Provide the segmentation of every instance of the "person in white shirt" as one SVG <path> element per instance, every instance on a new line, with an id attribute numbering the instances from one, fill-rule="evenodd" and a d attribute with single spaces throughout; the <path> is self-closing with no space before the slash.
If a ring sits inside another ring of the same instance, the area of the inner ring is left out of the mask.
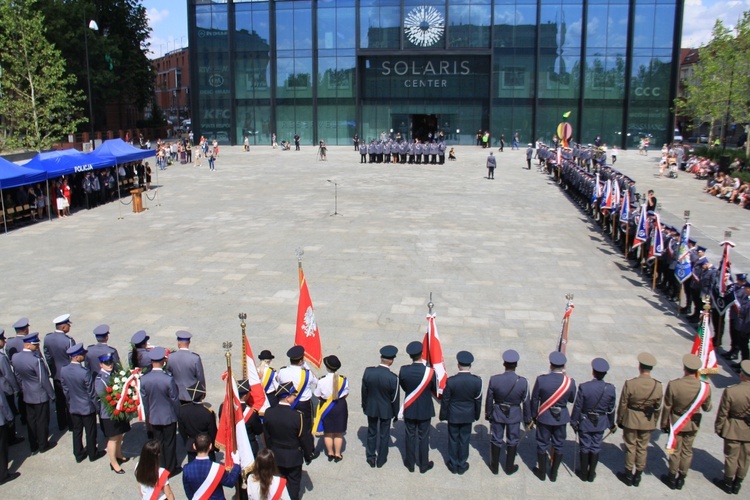
<path id="1" fill-rule="evenodd" d="M 348 416 L 347 397 L 349 393 L 349 386 L 347 378 L 336 373 L 341 367 L 340 361 L 336 356 L 332 355 L 323 359 L 328 373 L 318 383 L 314 391 L 315 396 L 319 398 L 320 402 L 313 427 L 313 431 L 318 435 L 322 434 L 329 460 L 339 463 L 342 459 L 341 451 L 343 443 L 343 435 L 347 428 Z"/>
<path id="2" fill-rule="evenodd" d="M 257 455 L 250 474 L 247 478 L 247 494 L 248 500 L 266 500 L 277 498 L 280 500 L 291 500 L 289 494 L 286 488 L 286 480 L 279 476 L 273 451 L 267 448 L 263 448 Z"/>
<path id="3" fill-rule="evenodd" d="M 138 483 L 139 492 L 142 500 L 149 500 L 153 498 L 158 498 L 158 500 L 173 500 L 175 498 L 168 481 L 169 473 L 163 468 L 159 466 L 159 456 L 161 452 L 161 445 L 159 441 L 155 440 L 149 440 L 144 445 L 141 452 L 138 464 L 135 470 L 135 476 Z M 158 488 L 160 492 L 157 497 L 154 497 L 154 490 Z"/>

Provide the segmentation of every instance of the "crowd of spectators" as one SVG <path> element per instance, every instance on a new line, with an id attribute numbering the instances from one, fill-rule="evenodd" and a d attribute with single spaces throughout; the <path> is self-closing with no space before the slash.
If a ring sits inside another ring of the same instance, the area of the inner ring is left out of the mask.
<path id="1" fill-rule="evenodd" d="M 718 163 L 705 157 L 691 156 L 687 160 L 684 166 L 685 171 L 693 174 L 696 179 L 706 181 L 705 193 L 732 204 L 736 204 L 743 208 L 750 208 L 750 182 L 742 181 L 738 174 L 746 169 L 746 166 L 740 158 L 735 158 L 727 169 L 722 169 Z"/>

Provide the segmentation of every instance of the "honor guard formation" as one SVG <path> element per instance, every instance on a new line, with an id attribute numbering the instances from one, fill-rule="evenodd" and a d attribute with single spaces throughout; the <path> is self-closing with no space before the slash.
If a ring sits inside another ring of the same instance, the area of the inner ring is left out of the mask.
<path id="1" fill-rule="evenodd" d="M 122 414 L 141 412 L 149 440 L 142 448 L 136 479 L 144 498 L 175 498 L 168 481 L 181 472 L 187 498 L 225 498 L 222 489 L 242 483 L 241 498 L 300 498 L 303 467 L 319 457 L 322 449 L 333 465 L 342 461 L 349 410 L 346 402 L 351 390 L 349 378 L 339 373 L 344 363 L 334 354 L 323 358 L 326 375 L 318 379 L 305 360 L 305 349 L 298 345 L 287 350 L 288 364 L 277 370 L 270 365 L 275 358 L 269 350 L 260 351 L 257 378 L 238 381 L 237 389 L 244 425 L 255 461 L 247 471 L 240 467 L 240 446 L 231 450 L 231 467 L 216 463 L 217 416 L 206 403 L 205 377 L 200 356 L 190 350 L 191 332 L 176 331 L 176 350 L 151 346 L 145 330 L 134 333 L 129 361 L 124 367 L 117 350 L 108 345 L 110 330 L 106 324 L 94 328 L 95 343 L 87 347 L 71 338 L 72 319 L 66 314 L 53 319 L 55 330 L 42 339 L 23 317 L 14 324 L 16 335 L 7 339 L 0 331 L 0 484 L 10 482 L 21 474 L 8 471 L 8 447 L 27 443 L 31 455 L 47 452 L 57 444 L 50 439 L 50 410 L 54 409 L 59 431 L 71 430 L 75 462 L 109 457 L 108 469 L 116 474 L 125 474 L 122 440 L 132 425 Z M 655 430 L 667 434 L 668 473 L 660 478 L 669 489 L 682 490 L 690 471 L 695 439 L 702 426 L 702 413 L 712 409 L 711 386 L 701 374 L 702 360 L 691 353 L 682 358 L 682 374 L 665 384 L 651 377 L 658 360 L 646 351 L 633 360 L 634 377 L 624 382 L 620 391 L 606 379 L 610 363 L 599 356 L 591 361 L 591 380 L 579 384 L 566 374 L 567 356 L 558 349 L 548 356 L 548 370 L 531 381 L 520 374 L 524 365 L 517 350 L 506 350 L 502 355 L 503 371 L 483 380 L 471 371 L 475 356 L 464 350 L 458 352 L 453 376 L 425 363 L 426 344 L 415 340 L 405 347 L 409 362 L 394 370 L 399 348 L 388 344 L 379 350 L 380 364 L 365 369 L 360 384 L 362 410 L 367 419 L 365 462 L 372 468 L 381 468 L 388 462 L 392 428 L 404 434 L 403 464 L 409 472 L 425 474 L 436 466 L 430 458 L 430 437 L 438 403 L 438 420 L 447 423 L 448 448 L 445 466 L 451 474 L 463 475 L 469 468 L 469 442 L 476 421 L 489 421 L 489 473 L 513 475 L 520 470 L 515 458 L 527 435 L 532 433 L 537 455 L 532 472 L 540 481 L 558 481 L 561 466 L 567 469 L 564 446 L 571 429 L 576 443 L 573 472 L 583 481 L 595 482 L 603 442 L 621 429 L 625 457 L 617 476 L 626 486 L 638 487 L 647 468 L 647 451 Z M 713 430 L 724 440 L 724 475 L 713 482 L 727 494 L 738 494 L 750 464 L 750 359 L 740 362 L 740 382 L 723 390 Z M 184 467 L 177 458 L 177 434 L 188 455 Z M 260 413 L 255 405 L 258 397 L 267 402 Z M 19 437 L 18 416 L 28 438 Z M 103 433 L 106 451 L 99 450 Z M 227 407 L 219 407 L 219 422 Z M 316 446 L 314 435 L 323 438 Z"/>

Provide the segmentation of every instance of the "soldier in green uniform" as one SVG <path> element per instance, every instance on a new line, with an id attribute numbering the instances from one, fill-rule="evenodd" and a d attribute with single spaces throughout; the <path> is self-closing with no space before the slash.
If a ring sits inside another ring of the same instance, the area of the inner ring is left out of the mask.
<path id="1" fill-rule="evenodd" d="M 727 493 L 739 494 L 741 484 L 747 473 L 750 462 L 750 405 L 750 360 L 743 360 L 740 365 L 740 383 L 736 385 L 726 388 L 722 396 L 715 423 L 715 432 L 724 439 L 724 450 L 725 460 L 723 480 L 718 478 L 713 481 L 717 486 Z"/>
<path id="2" fill-rule="evenodd" d="M 710 384 L 700 381 L 698 373 L 702 365 L 701 359 L 692 354 L 686 354 L 683 358 L 684 376 L 673 380 L 668 383 L 665 393 L 661 423 L 662 431 L 669 434 L 667 449 L 669 456 L 669 474 L 662 476 L 662 481 L 672 489 L 681 490 L 692 461 L 693 453 L 692 447 L 700 426 L 702 411 L 711 411 L 711 403 Z M 672 449 L 669 443 L 673 438 L 675 443 Z"/>
<path id="3" fill-rule="evenodd" d="M 639 376 L 626 381 L 621 392 L 616 419 L 617 426 L 623 430 L 623 437 L 625 452 L 625 471 L 616 474 L 626 485 L 639 486 L 647 461 L 647 450 L 652 433 L 656 429 L 660 414 L 663 391 L 661 382 L 651 377 L 651 372 L 656 363 L 656 358 L 649 353 L 638 354 Z M 635 475 L 633 471 L 635 466 Z"/>

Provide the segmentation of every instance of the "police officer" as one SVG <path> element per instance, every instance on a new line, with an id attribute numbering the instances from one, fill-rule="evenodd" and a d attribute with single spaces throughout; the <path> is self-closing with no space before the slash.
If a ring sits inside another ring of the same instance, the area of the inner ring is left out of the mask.
<path id="1" fill-rule="evenodd" d="M 750 408 L 747 403 L 750 399 L 750 360 L 746 360 L 741 363 L 740 383 L 726 388 L 722 396 L 715 422 L 715 432 L 724 439 L 724 451 L 725 459 L 723 480 L 714 478 L 714 483 L 726 493 L 738 494 L 750 464 Z"/>
<path id="2" fill-rule="evenodd" d="M 496 163 L 496 159 L 493 152 L 492 153 L 491 151 L 486 160 L 486 166 L 488 170 L 487 179 L 494 179 L 494 171 L 497 165 Z"/>
<path id="3" fill-rule="evenodd" d="M 13 326 L 16 336 L 12 338 L 8 338 L 6 346 L 6 352 L 11 361 L 14 354 L 23 350 L 24 346 L 23 338 L 30 333 L 30 327 L 28 318 L 22 317 Z"/>
<path id="4" fill-rule="evenodd" d="M 71 363 L 61 368 L 61 382 L 68 408 L 72 428 L 73 448 L 74 457 L 78 463 L 82 462 L 87 456 L 92 462 L 104 456 L 105 452 L 98 452 L 96 423 L 97 403 L 97 396 L 95 390 L 94 376 L 90 370 L 82 365 L 87 352 L 84 348 L 82 343 L 78 343 L 68 349 L 67 353 L 71 359 Z M 83 434 L 85 430 L 86 440 L 86 449 L 83 448 Z"/>
<path id="5" fill-rule="evenodd" d="M 523 421 L 527 428 L 531 423 L 529 383 L 527 379 L 515 373 L 520 356 L 515 350 L 506 350 L 502 356 L 505 371 L 501 374 L 493 375 L 490 379 L 487 392 L 485 406 L 485 417 L 490 423 L 490 435 L 491 455 L 490 468 L 493 474 L 498 474 L 500 455 L 505 436 L 507 441 L 505 471 L 508 476 L 515 473 L 519 467 L 514 464 L 520 436 L 520 426 Z"/>
<path id="6" fill-rule="evenodd" d="M 574 402 L 576 391 L 575 381 L 564 373 L 565 366 L 567 359 L 563 353 L 556 351 L 549 354 L 550 369 L 549 373 L 538 376 L 533 387 L 531 399 L 531 409 L 533 421 L 537 424 L 536 438 L 537 442 L 537 465 L 534 469 L 535 474 L 540 480 L 545 481 L 548 457 L 547 452 L 552 448 L 551 456 L 552 462 L 549 474 L 550 481 L 556 482 L 558 470 L 563 458 L 563 448 L 566 437 L 566 426 L 571 418 L 566 404 Z"/>
<path id="7" fill-rule="evenodd" d="M 647 461 L 647 451 L 651 438 L 652 433 L 657 427 L 660 415 L 663 392 L 662 383 L 652 378 L 651 373 L 656 364 L 656 358 L 649 353 L 639 353 L 637 358 L 639 365 L 639 376 L 628 380 L 624 384 L 621 392 L 616 419 L 617 426 L 623 430 L 623 438 L 625 453 L 625 471 L 617 473 L 618 478 L 627 485 L 639 486 Z"/>
<path id="8" fill-rule="evenodd" d="M 168 361 L 167 368 L 177 385 L 181 404 L 191 403 L 192 399 L 188 393 L 187 388 L 199 382 L 205 389 L 205 375 L 201 359 L 199 355 L 190 351 L 190 342 L 193 335 L 187 331 L 181 330 L 176 332 L 178 350 L 170 354 Z"/>
<path id="9" fill-rule="evenodd" d="M 291 406 L 297 393 L 293 382 L 281 382 L 277 391 L 278 405 L 267 409 L 264 416 L 264 434 L 266 445 L 274 454 L 280 475 L 287 479 L 287 490 L 291 499 L 296 500 L 300 498 L 300 487 L 305 446 L 302 436 L 304 432 L 303 414 Z"/>
<path id="10" fill-rule="evenodd" d="M 94 376 L 98 375 L 100 368 L 99 357 L 109 354 L 113 357 L 115 366 L 121 366 L 119 354 L 117 349 L 108 345 L 110 330 L 108 325 L 104 324 L 98 326 L 93 330 L 97 343 L 91 345 L 86 348 L 87 352 L 85 357 L 86 365 L 91 371 Z"/>
<path id="11" fill-rule="evenodd" d="M 740 307 L 729 307 L 729 319 L 731 346 L 730 351 L 721 354 L 722 357 L 731 361 L 737 360 L 741 350 L 741 340 L 742 336 L 739 327 L 740 319 L 739 315 Z M 736 275 L 736 281 L 732 287 L 732 291 L 734 300 L 737 304 L 741 304 L 746 295 L 745 290 L 745 283 L 747 283 L 747 274 L 740 273 Z"/>
<path id="12" fill-rule="evenodd" d="M 691 464 L 693 453 L 692 446 L 699 429 L 702 415 L 700 410 L 711 411 L 711 393 L 709 383 L 699 380 L 698 371 L 702 365 L 701 359 L 692 354 L 686 354 L 683 358 L 684 377 L 672 380 L 667 385 L 664 398 L 664 409 L 662 414 L 661 425 L 662 431 L 669 434 L 676 441 L 672 452 L 669 456 L 669 474 L 662 476 L 662 481 L 672 489 L 681 490 Z M 683 425 L 680 425 L 681 417 L 689 415 Z"/>
<path id="13" fill-rule="evenodd" d="M 132 368 L 140 368 L 145 372 L 151 368 L 151 360 L 147 343 L 150 338 L 144 330 L 138 330 L 131 338 L 132 350 L 129 354 L 129 363 Z"/>
<path id="14" fill-rule="evenodd" d="M 390 370 L 399 349 L 391 345 L 386 345 L 380 349 L 380 365 L 373 367 L 366 367 L 362 378 L 361 391 L 362 409 L 368 420 L 368 425 L 366 445 L 366 459 L 370 467 L 376 467 L 380 468 L 386 463 L 389 450 L 391 420 L 397 418 L 400 402 L 399 382 L 397 376 Z"/>
<path id="15" fill-rule="evenodd" d="M 176 453 L 176 428 L 179 410 L 178 388 L 173 378 L 163 370 L 165 362 L 166 350 L 161 347 L 156 347 L 150 353 L 152 369 L 141 377 L 141 398 L 147 421 L 152 427 L 154 438 L 161 442 L 160 465 L 171 472 L 171 476 L 178 473 L 183 469 L 178 465 Z"/>
<path id="16" fill-rule="evenodd" d="M 178 421 L 179 431 L 182 438 L 189 462 L 195 459 L 196 453 L 194 443 L 196 436 L 202 433 L 208 434 L 212 443 L 215 441 L 217 432 L 216 416 L 213 410 L 203 402 L 206 393 L 205 386 L 199 381 L 187 388 L 187 393 L 191 396 L 191 401 L 180 406 L 178 417 Z M 211 460 L 215 460 L 215 452 L 212 448 L 208 455 Z"/>
<path id="17" fill-rule="evenodd" d="M 749 344 L 750 338 L 750 282 L 746 282 L 743 286 L 744 293 L 739 302 L 740 306 L 736 323 L 738 331 L 737 335 L 741 360 L 745 360 L 750 359 L 750 348 Z M 740 373 L 740 363 L 732 363 L 731 368 Z"/>
<path id="18" fill-rule="evenodd" d="M 529 143 L 526 151 L 526 155 L 527 169 L 531 171 L 531 163 L 534 152 L 534 149 L 532 143 Z"/>
<path id="19" fill-rule="evenodd" d="M 367 163 L 367 146 L 363 141 L 359 146 L 360 159 L 360 163 Z"/>
<path id="20" fill-rule="evenodd" d="M 28 435 L 31 454 L 34 455 L 41 451 L 43 453 L 55 447 L 57 443 L 49 440 L 49 427 L 50 409 L 49 402 L 55 399 L 54 390 L 50 382 L 50 373 L 43 359 L 35 354 L 39 347 L 39 334 L 35 332 L 24 336 L 24 348 L 12 357 L 11 362 L 23 394 L 28 431 Z"/>
<path id="21" fill-rule="evenodd" d="M 467 351 L 459 351 L 456 356 L 459 373 L 448 378 L 442 396 L 439 419 L 448 422 L 448 434 L 449 446 L 447 467 L 454 474 L 463 474 L 470 468 L 467 462 L 469 451 L 469 440 L 471 433 L 471 425 L 480 418 L 481 413 L 482 379 L 469 371 L 474 360 L 473 355 Z"/>
<path id="22" fill-rule="evenodd" d="M 580 478 L 584 481 L 593 482 L 596 476 L 595 472 L 599 459 L 603 434 L 608 429 L 616 431 L 614 414 L 616 395 L 616 391 L 614 385 L 604 382 L 604 378 L 609 369 L 607 361 L 602 358 L 595 358 L 591 363 L 594 380 L 584 383 L 579 386 L 571 418 L 571 426 L 578 435 L 580 447 Z"/>
<path id="23" fill-rule="evenodd" d="M 315 375 L 309 370 L 304 361 L 304 348 L 300 346 L 294 346 L 288 350 L 287 354 L 291 364 L 279 370 L 277 377 L 280 384 L 291 382 L 295 387 L 297 395 L 291 404 L 292 408 L 298 410 L 302 413 L 304 426 L 302 438 L 304 444 L 305 460 L 308 464 L 319 456 L 320 452 L 314 450 L 314 441 L 312 433 L 312 421 L 313 415 L 312 398 L 313 390 L 318 381 Z"/>
<path id="24" fill-rule="evenodd" d="M 14 398 L 20 388 L 7 353 L 6 346 L 5 331 L 0 328 L 0 391 L 5 395 L 6 401 L 5 403 L 14 417 L 9 419 L 4 424 L 7 430 L 7 439 L 6 444 L 10 446 L 24 441 L 24 438 L 16 436 L 15 417 L 18 413 Z M 2 464 L 0 464 L 0 473 L 2 470 Z"/>
<path id="25" fill-rule="evenodd" d="M 0 485 L 4 484 L 13 480 L 20 476 L 20 472 L 8 473 L 8 462 L 9 456 L 8 452 L 9 444 L 9 438 L 11 429 L 10 425 L 14 422 L 14 415 L 6 397 L 4 391 L 0 390 Z"/>
<path id="26" fill-rule="evenodd" d="M 70 318 L 70 314 L 64 314 L 54 319 L 55 331 L 46 335 L 44 341 L 44 354 L 53 378 L 55 397 L 56 414 L 58 429 L 62 432 L 66 431 L 70 420 L 67 409 L 65 395 L 61 383 L 61 369 L 71 362 L 66 351 L 75 344 L 75 340 L 68 335 L 71 325 Z"/>
<path id="27" fill-rule="evenodd" d="M 399 373 L 399 384 L 405 393 L 403 406 L 399 413 L 399 418 L 403 418 L 405 423 L 405 457 L 404 464 L 410 472 L 414 472 L 416 464 L 420 467 L 420 473 L 425 473 L 434 467 L 434 463 L 428 458 L 430 431 L 430 420 L 435 415 L 431 392 L 437 392 L 436 379 L 433 372 L 432 377 L 425 377 L 425 372 L 432 369 L 425 366 L 422 361 L 422 343 L 414 341 L 407 345 L 406 351 L 412 360 L 412 364 L 402 366 Z"/>
<path id="28" fill-rule="evenodd" d="M 277 371 L 269 365 L 275 357 L 270 350 L 262 350 L 258 357 L 261 362 L 258 368 L 259 377 L 263 385 L 266 396 L 270 406 L 277 404 L 276 391 L 278 387 L 278 382 Z"/>

